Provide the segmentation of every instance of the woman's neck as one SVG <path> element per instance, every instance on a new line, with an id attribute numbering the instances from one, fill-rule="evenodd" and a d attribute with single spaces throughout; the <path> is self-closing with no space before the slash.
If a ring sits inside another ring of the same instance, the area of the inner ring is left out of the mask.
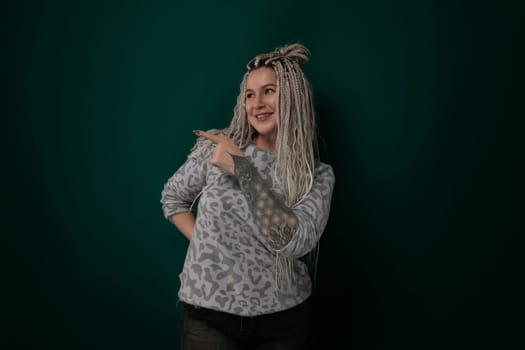
<path id="1" fill-rule="evenodd" d="M 275 145 L 276 145 L 276 136 L 272 137 L 258 134 L 253 140 L 253 143 L 256 147 L 267 151 L 271 153 L 276 154 L 277 152 Z"/>

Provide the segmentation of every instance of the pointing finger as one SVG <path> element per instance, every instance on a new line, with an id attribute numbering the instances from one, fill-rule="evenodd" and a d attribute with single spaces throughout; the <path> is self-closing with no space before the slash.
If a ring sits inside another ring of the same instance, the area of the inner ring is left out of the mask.
<path id="1" fill-rule="evenodd" d="M 203 130 L 196 130 L 192 131 L 198 136 L 201 136 L 213 142 L 213 143 L 217 143 L 221 141 L 221 137 L 218 135 L 217 135 L 202 131 Z"/>

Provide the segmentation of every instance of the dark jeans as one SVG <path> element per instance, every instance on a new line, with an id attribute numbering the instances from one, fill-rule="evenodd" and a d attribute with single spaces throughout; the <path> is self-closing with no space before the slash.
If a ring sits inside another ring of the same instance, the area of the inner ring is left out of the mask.
<path id="1" fill-rule="evenodd" d="M 194 306 L 181 302 L 182 329 L 181 350 L 242 350 L 246 349 L 261 350 L 304 350 L 309 348 L 310 332 L 310 302 L 308 300 L 293 308 L 275 313 L 252 317 L 243 317 L 204 308 Z"/>

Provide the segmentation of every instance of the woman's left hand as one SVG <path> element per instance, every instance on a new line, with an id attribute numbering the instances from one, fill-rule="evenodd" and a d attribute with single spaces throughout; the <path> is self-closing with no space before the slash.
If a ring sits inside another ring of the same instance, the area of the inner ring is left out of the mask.
<path id="1" fill-rule="evenodd" d="M 200 130 L 195 130 L 194 133 L 198 136 L 204 137 L 214 143 L 216 147 L 210 161 L 211 164 L 220 168 L 230 174 L 234 174 L 234 163 L 231 155 L 244 156 L 244 154 L 235 143 L 235 142 L 223 133 L 215 134 L 208 133 Z"/>

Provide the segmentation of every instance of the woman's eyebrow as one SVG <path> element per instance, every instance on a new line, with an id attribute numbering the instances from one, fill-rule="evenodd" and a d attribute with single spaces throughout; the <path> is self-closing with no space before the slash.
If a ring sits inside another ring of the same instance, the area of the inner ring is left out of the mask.
<path id="1" fill-rule="evenodd" d="M 277 87 L 277 84 L 272 83 L 268 83 L 263 85 L 259 88 L 265 88 L 269 86 L 276 87 Z M 246 91 L 244 92 L 254 92 L 254 89 L 248 88 L 244 90 Z"/>
<path id="2" fill-rule="evenodd" d="M 263 85 L 259 88 L 265 88 L 269 86 L 275 86 L 276 88 L 277 84 L 272 83 L 268 83 Z M 246 91 L 254 91 L 254 89 L 248 89 L 250 88 L 246 89 Z"/>

